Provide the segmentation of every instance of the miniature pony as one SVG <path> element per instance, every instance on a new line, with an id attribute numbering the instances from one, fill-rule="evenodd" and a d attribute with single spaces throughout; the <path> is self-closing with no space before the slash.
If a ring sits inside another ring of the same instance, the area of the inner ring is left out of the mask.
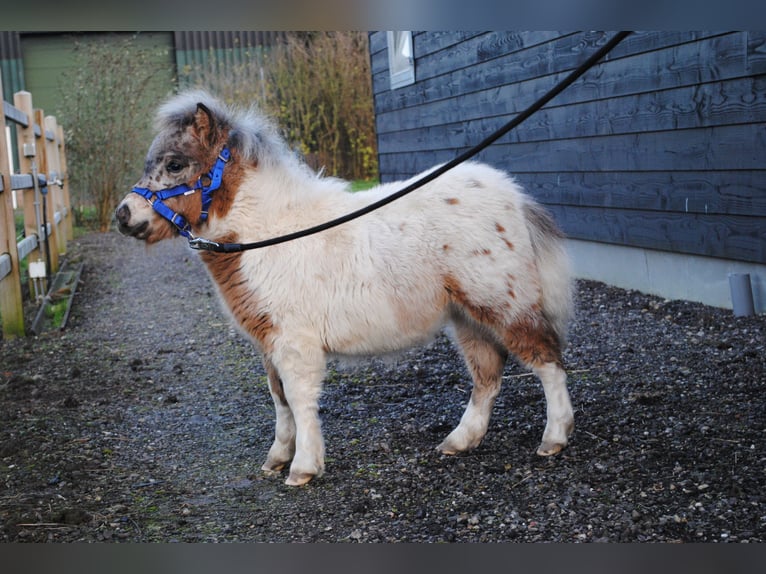
<path id="1" fill-rule="evenodd" d="M 506 174 L 481 163 L 463 163 L 406 196 L 367 215 L 318 234 L 262 249 L 230 253 L 200 252 L 222 302 L 241 331 L 260 349 L 276 411 L 275 438 L 262 469 L 274 474 L 290 463 L 287 485 L 302 485 L 323 473 L 325 451 L 318 412 L 318 401 L 328 358 L 387 354 L 426 342 L 446 325 L 460 350 L 473 380 L 472 396 L 458 425 L 437 448 L 446 455 L 474 449 L 485 435 L 509 353 L 541 379 L 547 406 L 547 418 L 538 455 L 552 455 L 564 448 L 573 429 L 573 415 L 561 356 L 572 305 L 569 264 L 559 231 L 549 215 Z M 205 237 L 220 243 L 252 242 L 299 230 L 344 215 L 399 190 L 406 182 L 381 185 L 368 191 L 351 193 L 345 181 L 317 175 L 294 155 L 274 127 L 258 110 L 230 108 L 204 91 L 189 91 L 171 98 L 157 110 L 157 134 L 147 154 L 143 177 L 115 210 L 121 232 L 151 243 L 176 236 Z"/>

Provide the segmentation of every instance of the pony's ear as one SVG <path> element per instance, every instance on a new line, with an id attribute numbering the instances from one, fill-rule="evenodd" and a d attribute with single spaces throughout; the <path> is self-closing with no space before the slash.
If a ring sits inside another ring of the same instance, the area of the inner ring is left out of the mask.
<path id="1" fill-rule="evenodd" d="M 209 145 L 214 144 L 217 138 L 218 126 L 215 117 L 208 107 L 200 102 L 197 106 L 192 127 L 197 138 L 203 143 Z"/>

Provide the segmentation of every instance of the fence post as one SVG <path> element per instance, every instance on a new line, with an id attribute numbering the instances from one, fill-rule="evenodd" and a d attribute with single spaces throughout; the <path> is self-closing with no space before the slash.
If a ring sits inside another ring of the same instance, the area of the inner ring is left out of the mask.
<path id="1" fill-rule="evenodd" d="M 5 126 L 5 113 L 0 110 L 0 179 L 3 185 L 3 190 L 0 194 L 0 254 L 8 254 L 10 258 L 11 269 L 9 274 L 0 279 L 0 314 L 2 321 L 3 337 L 7 339 L 25 335 L 22 297 L 18 254 L 10 177 L 11 173 L 11 167 L 8 161 L 8 155 Z M 2 100 L 2 82 L 0 78 L 0 103 Z"/>
<path id="2" fill-rule="evenodd" d="M 55 116 L 44 116 L 43 123 L 46 134 L 50 132 L 52 139 L 45 138 L 46 149 L 47 177 L 48 181 L 60 181 L 61 177 L 61 171 L 59 153 L 58 135 L 57 122 Z M 56 226 L 56 235 L 59 255 L 64 255 L 67 251 L 67 240 L 65 230 L 65 223 L 64 219 L 66 212 L 62 187 L 57 183 L 52 183 L 48 188 L 49 197 L 53 199 L 53 212 L 59 211 L 61 220 Z"/>
<path id="3" fill-rule="evenodd" d="M 17 125 L 17 138 L 19 169 L 20 173 L 32 173 L 32 161 L 36 159 L 36 143 L 34 131 L 34 116 L 32 104 L 32 94 L 26 91 L 19 91 L 14 94 L 14 106 L 27 116 L 27 126 Z M 34 188 L 23 190 L 23 199 L 24 229 L 26 237 L 34 236 L 38 237 L 38 245 L 28 256 L 29 261 L 35 261 L 42 258 L 42 249 L 40 243 L 40 230 L 37 223 L 38 219 L 36 212 L 38 205 L 41 209 L 41 204 Z"/>
<path id="4" fill-rule="evenodd" d="M 57 124 L 58 159 L 59 157 L 60 178 L 62 182 L 62 192 L 64 204 L 66 211 L 65 224 L 64 228 L 67 241 L 73 240 L 74 215 L 72 211 L 69 184 L 68 170 L 66 158 L 66 154 L 65 135 L 63 126 Z"/>
<path id="5" fill-rule="evenodd" d="M 50 230 L 48 237 L 48 244 L 51 269 L 50 270 L 51 276 L 57 272 L 59 267 L 59 262 L 58 262 L 60 250 L 58 229 L 55 221 L 56 201 L 56 195 L 55 186 L 47 186 L 47 197 L 45 198 L 46 212 L 46 217 Z M 50 148 L 46 133 L 43 109 L 34 109 L 34 116 L 35 122 L 41 129 L 40 143 L 37 147 L 38 167 L 37 165 L 38 173 L 44 175 L 47 182 L 50 169 L 49 152 Z M 42 237 L 40 241 L 45 241 Z"/>

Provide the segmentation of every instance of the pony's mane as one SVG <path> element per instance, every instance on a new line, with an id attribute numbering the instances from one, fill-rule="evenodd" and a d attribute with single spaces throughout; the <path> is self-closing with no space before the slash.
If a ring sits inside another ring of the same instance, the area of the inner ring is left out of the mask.
<path id="1" fill-rule="evenodd" d="M 195 89 L 185 91 L 168 99 L 158 108 L 155 120 L 155 125 L 157 132 L 170 128 L 177 128 L 189 123 L 197 108 L 197 104 L 201 103 L 209 109 L 221 126 L 229 128 L 229 146 L 236 149 L 243 161 L 274 166 L 288 162 L 292 169 L 298 168 L 310 172 L 309 168 L 292 152 L 280 134 L 275 124 L 253 104 L 248 108 L 229 106 L 205 90 Z"/>

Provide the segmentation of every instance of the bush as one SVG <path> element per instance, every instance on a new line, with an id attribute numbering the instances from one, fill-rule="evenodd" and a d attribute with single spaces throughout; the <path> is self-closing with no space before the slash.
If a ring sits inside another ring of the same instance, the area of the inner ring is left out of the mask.
<path id="1" fill-rule="evenodd" d="M 104 38 L 76 43 L 77 65 L 65 78 L 66 88 L 62 90 L 62 103 L 57 114 L 66 130 L 67 154 L 73 205 L 94 205 L 99 229 L 104 232 L 109 228 L 116 203 L 133 184 L 137 176 L 137 167 L 142 165 L 154 109 L 159 101 L 168 94 L 170 86 L 165 80 L 171 72 L 158 64 L 157 50 L 140 45 L 135 35 L 124 38 Z"/>
<path id="2" fill-rule="evenodd" d="M 210 90 L 232 104 L 249 105 L 255 100 L 269 114 L 277 119 L 287 139 L 315 169 L 323 168 L 330 174 L 352 179 L 376 179 L 378 170 L 368 44 L 366 34 L 358 32 L 287 33 L 286 41 L 271 48 L 250 48 L 239 62 L 224 62 L 211 51 L 206 65 L 183 71 L 187 83 Z"/>

